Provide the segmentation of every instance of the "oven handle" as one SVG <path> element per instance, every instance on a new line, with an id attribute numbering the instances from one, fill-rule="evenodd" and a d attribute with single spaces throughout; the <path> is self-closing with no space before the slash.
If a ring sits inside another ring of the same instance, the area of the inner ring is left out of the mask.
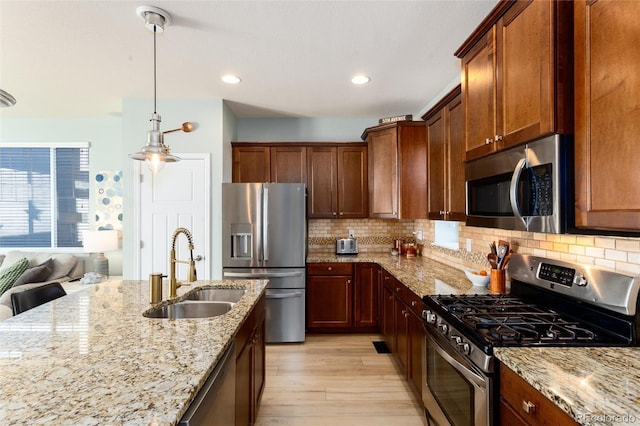
<path id="1" fill-rule="evenodd" d="M 441 356 L 448 362 L 462 375 L 468 380 L 473 383 L 476 387 L 483 390 L 486 384 L 486 380 L 481 376 L 472 372 L 468 366 L 466 366 L 452 356 L 438 343 L 436 339 L 433 338 L 428 334 L 424 337 L 430 339 L 439 355 Z"/>
<path id="2" fill-rule="evenodd" d="M 515 217 L 521 221 L 522 221 L 525 230 L 528 230 L 528 224 L 526 219 L 521 215 L 518 207 L 517 198 L 517 188 L 518 182 L 523 171 L 526 165 L 526 158 L 522 157 L 518 162 L 515 168 L 511 179 L 510 186 L 510 201 L 511 207 Z"/>

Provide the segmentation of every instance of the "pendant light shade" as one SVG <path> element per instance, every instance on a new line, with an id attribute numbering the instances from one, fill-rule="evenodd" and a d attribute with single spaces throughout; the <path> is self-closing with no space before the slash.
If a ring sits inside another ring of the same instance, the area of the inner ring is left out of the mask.
<path id="1" fill-rule="evenodd" d="M 187 132 L 191 132 L 194 127 L 192 123 L 183 123 L 182 127 L 164 132 L 160 131 L 160 126 L 161 118 L 156 109 L 156 33 L 164 31 L 164 27 L 170 23 L 171 17 L 168 12 L 158 8 L 150 6 L 141 6 L 136 9 L 136 13 L 145 21 L 145 25 L 149 30 L 153 31 L 154 43 L 154 74 L 153 78 L 154 86 L 154 111 L 151 116 L 152 128 L 147 134 L 147 143 L 140 151 L 129 155 L 130 158 L 135 160 L 144 161 L 155 175 L 167 162 L 175 162 L 180 161 L 179 157 L 171 154 L 168 146 L 164 144 L 164 133 L 168 133 L 180 130 Z"/>

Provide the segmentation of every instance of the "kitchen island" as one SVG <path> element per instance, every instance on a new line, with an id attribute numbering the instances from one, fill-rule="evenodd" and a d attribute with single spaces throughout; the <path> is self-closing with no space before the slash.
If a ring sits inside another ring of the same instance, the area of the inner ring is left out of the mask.
<path id="1" fill-rule="evenodd" d="M 239 281 L 199 281 L 178 289 L 178 298 L 199 286 L 242 288 L 248 290 L 229 312 L 221 316 L 210 318 L 169 320 L 144 318 L 142 313 L 149 308 L 149 285 L 147 281 L 115 281 L 94 285 L 23 313 L 0 323 L 0 420 L 1 424 L 92 425 L 122 424 L 139 425 L 174 425 L 178 422 L 263 293 L 267 280 Z"/>

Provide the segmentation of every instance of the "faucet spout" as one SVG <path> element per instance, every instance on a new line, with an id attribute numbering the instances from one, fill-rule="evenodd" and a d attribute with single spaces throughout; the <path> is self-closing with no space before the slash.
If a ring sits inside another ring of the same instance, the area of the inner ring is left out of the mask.
<path id="1" fill-rule="evenodd" d="M 197 280 L 197 276 L 193 254 L 194 247 L 193 244 L 193 240 L 191 232 L 187 229 L 183 227 L 179 227 L 174 232 L 172 236 L 170 259 L 170 264 L 169 297 L 174 299 L 177 295 L 177 289 L 183 285 L 187 285 L 176 280 L 176 263 L 189 264 L 189 272 L 187 281 L 192 282 Z M 176 259 L 176 254 L 175 247 L 177 238 L 180 234 L 184 234 L 187 238 L 188 242 L 188 248 L 190 252 L 190 258 L 188 261 Z"/>

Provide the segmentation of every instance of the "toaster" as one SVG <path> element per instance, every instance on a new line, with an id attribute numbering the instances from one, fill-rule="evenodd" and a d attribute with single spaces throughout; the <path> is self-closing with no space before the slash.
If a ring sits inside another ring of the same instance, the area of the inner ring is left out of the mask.
<path id="1" fill-rule="evenodd" d="M 352 238 L 342 238 L 336 240 L 336 254 L 347 254 L 349 255 L 358 254 L 358 248 L 356 239 Z"/>

